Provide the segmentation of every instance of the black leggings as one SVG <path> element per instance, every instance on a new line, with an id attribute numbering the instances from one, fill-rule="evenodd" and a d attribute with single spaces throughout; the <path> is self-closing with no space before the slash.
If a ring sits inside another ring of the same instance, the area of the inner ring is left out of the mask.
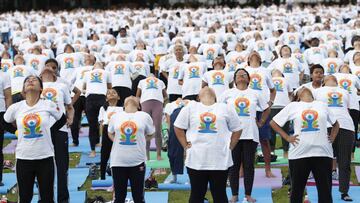
<path id="1" fill-rule="evenodd" d="M 98 117 L 100 108 L 104 105 L 105 101 L 105 95 L 91 94 L 87 96 L 86 101 L 86 115 L 88 120 L 89 126 L 89 139 L 91 148 L 94 152 L 96 144 L 98 144 L 100 140 L 99 133 L 99 128 Z"/>
<path id="2" fill-rule="evenodd" d="M 117 104 L 117 106 L 123 106 L 124 104 L 124 100 L 128 97 L 132 95 L 132 92 L 130 88 L 117 86 L 112 88 L 115 89 L 117 93 L 120 98 L 120 99 Z"/>
<path id="3" fill-rule="evenodd" d="M 190 196 L 189 203 L 203 203 L 206 192 L 207 192 L 208 184 L 209 183 L 212 196 L 215 203 L 225 203 L 229 201 L 226 194 L 226 183 L 228 174 L 228 170 L 195 170 L 187 167 L 187 171 L 189 176 L 191 187 L 191 192 Z"/>
<path id="4" fill-rule="evenodd" d="M 186 96 L 182 99 L 186 100 L 189 100 L 196 101 L 198 97 L 198 95 L 189 95 L 187 96 Z"/>
<path id="5" fill-rule="evenodd" d="M 16 170 L 17 182 L 19 191 L 19 203 L 30 203 L 32 199 L 33 195 L 33 188 L 36 177 L 38 183 L 39 189 L 39 203 L 54 203 L 54 186 L 53 188 L 54 182 L 54 161 L 53 157 L 43 159 L 39 160 L 28 160 L 16 159 Z"/>
<path id="6" fill-rule="evenodd" d="M 140 164 L 140 165 L 132 167 L 112 167 L 112 173 L 113 181 L 114 185 L 115 197 L 114 203 L 124 203 L 126 196 L 127 192 L 128 180 L 130 180 L 132 195 L 134 203 L 143 203 L 145 202 L 144 197 L 144 189 L 145 167 L 145 163 Z"/>
<path id="7" fill-rule="evenodd" d="M 86 105 L 86 100 L 85 96 L 80 96 L 78 100 L 74 103 L 74 116 L 73 123 L 71 126 L 71 131 L 73 142 L 73 144 L 78 145 L 79 143 L 79 132 L 81 125 L 82 113 L 85 109 Z"/>
<path id="8" fill-rule="evenodd" d="M 238 195 L 239 189 L 239 172 L 241 164 L 243 164 L 245 194 L 247 195 L 251 195 L 252 191 L 253 184 L 254 178 L 254 167 L 255 155 L 258 143 L 251 140 L 239 140 L 239 141 L 235 147 L 232 152 L 232 154 L 234 165 L 230 168 L 229 173 L 229 177 L 231 189 L 234 196 Z"/>
<path id="9" fill-rule="evenodd" d="M 271 136 L 270 143 L 271 151 L 274 151 L 276 146 L 276 133 L 271 127 Z M 280 138 L 282 139 L 282 143 L 283 149 L 286 153 L 289 149 L 289 144 L 284 138 Z M 282 110 L 282 109 L 278 108 L 280 109 L 271 109 L 270 118 L 270 120 Z M 289 122 L 286 122 L 286 124 L 281 128 L 287 133 L 289 133 Z"/>
<path id="10" fill-rule="evenodd" d="M 101 178 L 103 180 L 105 180 L 106 171 L 107 165 L 110 155 L 112 147 L 112 143 L 113 143 L 108 136 L 108 125 L 104 125 L 103 128 L 102 142 L 101 149 L 101 162 L 100 166 Z"/>
<path id="11" fill-rule="evenodd" d="M 303 197 L 304 191 L 310 172 L 312 172 L 316 182 L 316 186 L 318 191 L 318 202 L 323 203 L 332 203 L 332 196 L 331 192 L 332 184 L 332 158 L 326 157 L 311 157 L 307 158 L 304 158 L 289 160 L 289 164 L 291 181 L 291 192 L 290 203 L 303 203 Z"/>
<path id="12" fill-rule="evenodd" d="M 356 148 L 355 143 L 357 141 L 359 141 L 357 134 L 358 132 L 358 125 L 360 116 L 359 111 L 354 109 L 350 109 L 350 111 L 349 112 L 354 124 L 355 130 L 354 136 L 355 140 L 354 145 L 352 149 L 352 152 L 355 152 L 355 146 Z"/>
<path id="13" fill-rule="evenodd" d="M 5 112 L 0 112 L 0 182 L 2 182 L 3 176 L 3 164 L 4 160 L 3 151 L 4 132 L 4 128 L 5 128 L 4 124 L 5 122 L 3 118 Z"/>
<path id="14" fill-rule="evenodd" d="M 179 98 L 182 98 L 182 95 L 180 94 L 169 94 L 169 102 L 171 102 L 175 101 Z"/>

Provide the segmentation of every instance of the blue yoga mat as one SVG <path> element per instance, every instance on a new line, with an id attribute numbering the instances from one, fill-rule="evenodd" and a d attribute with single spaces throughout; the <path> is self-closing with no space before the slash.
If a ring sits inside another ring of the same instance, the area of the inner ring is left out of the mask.
<path id="1" fill-rule="evenodd" d="M 270 187 L 268 188 L 253 188 L 251 196 L 255 199 L 256 199 L 256 203 L 271 203 L 273 202 L 272 197 L 272 191 Z M 245 193 L 243 188 L 240 188 L 239 193 L 239 203 L 241 203 L 243 200 L 245 196 Z M 231 189 L 227 187 L 226 192 L 229 199 L 232 197 Z"/>
<path id="2" fill-rule="evenodd" d="M 75 192 L 69 192 L 70 198 L 70 203 L 85 203 L 86 201 L 86 191 L 77 191 Z M 34 195 L 32 201 L 30 202 L 34 203 L 37 203 L 38 201 L 38 195 Z M 55 196 L 56 198 L 56 193 Z"/>
<path id="3" fill-rule="evenodd" d="M 3 180 L 4 186 L 1 186 L 0 189 L 0 194 L 4 194 L 8 193 L 11 188 L 14 187 L 17 182 L 16 178 L 16 174 L 14 173 L 4 173 L 3 176 Z"/>
<path id="4" fill-rule="evenodd" d="M 148 203 L 168 203 L 168 192 L 145 192 L 145 202 Z M 129 193 L 128 191 L 126 199 L 127 198 L 132 200 L 132 196 L 130 191 Z"/>
<path id="5" fill-rule="evenodd" d="M 88 121 L 86 116 L 83 116 L 81 121 L 81 125 L 88 125 Z"/>
<path id="6" fill-rule="evenodd" d="M 100 154 L 98 153 L 95 155 L 97 156 L 92 158 L 88 156 L 90 155 L 86 153 L 82 153 L 81 156 L 79 164 L 78 163 L 77 168 L 88 168 L 90 164 L 95 164 L 99 165 L 100 163 Z"/>
<path id="7" fill-rule="evenodd" d="M 14 135 L 16 134 L 12 134 L 8 132 L 7 131 L 4 135 L 4 139 L 16 139 L 18 138 Z"/>
<path id="8" fill-rule="evenodd" d="M 177 183 L 168 183 L 172 178 L 172 174 L 168 174 L 170 175 L 165 179 L 164 183 L 160 184 L 159 185 L 159 190 L 190 190 L 191 188 L 191 187 L 188 175 L 186 169 L 184 169 L 184 174 L 180 175 L 177 175 Z"/>
<path id="9" fill-rule="evenodd" d="M 350 186 L 349 193 L 348 191 L 349 196 L 353 199 L 353 202 L 360 202 L 360 186 Z M 317 191 L 316 186 L 306 186 L 307 192 L 310 202 L 318 202 L 318 195 Z M 341 200 L 341 193 L 339 192 L 339 188 L 338 186 L 334 186 L 333 185 L 332 190 L 333 203 L 343 203 L 345 202 Z"/>
<path id="10" fill-rule="evenodd" d="M 83 153 L 90 152 L 91 150 L 90 146 L 89 139 L 88 137 L 79 137 L 79 145 L 77 147 L 73 147 L 69 146 L 69 153 L 78 152 Z M 95 150 L 96 152 L 100 152 L 101 148 L 100 147 L 96 147 Z M 72 143 L 72 139 L 70 137 L 69 139 L 69 143 Z"/>
<path id="11" fill-rule="evenodd" d="M 111 187 L 113 184 L 113 180 L 111 176 L 106 176 L 106 179 L 104 180 L 93 180 L 92 182 L 92 186 L 93 188 L 100 187 Z M 146 168 L 145 175 L 145 181 L 149 176 L 150 178 L 151 172 L 152 171 L 148 168 Z M 130 185 L 130 182 L 127 184 Z"/>

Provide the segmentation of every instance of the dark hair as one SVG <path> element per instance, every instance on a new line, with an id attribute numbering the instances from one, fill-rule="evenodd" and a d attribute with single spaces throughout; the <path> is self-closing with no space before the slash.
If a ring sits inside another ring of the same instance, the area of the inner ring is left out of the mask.
<path id="1" fill-rule="evenodd" d="M 74 47 L 69 44 L 66 44 L 64 48 L 64 53 L 67 48 L 71 48 L 72 52 L 75 52 L 75 49 L 73 48 Z"/>
<path id="2" fill-rule="evenodd" d="M 104 111 L 105 110 L 106 112 L 109 106 L 110 105 L 108 101 L 104 101 L 106 102 L 103 104 Z M 118 95 L 119 98 L 120 96 L 117 91 L 113 88 L 110 89 L 107 90 L 109 91 L 110 90 L 114 90 Z M 119 101 L 118 99 L 117 106 L 119 106 L 120 99 Z"/>
<path id="3" fill-rule="evenodd" d="M 324 74 L 324 68 L 319 64 L 315 64 L 311 66 L 310 70 L 310 74 L 314 74 L 312 73 L 316 70 L 314 69 L 321 69 L 323 72 Z"/>
<path id="4" fill-rule="evenodd" d="M 40 77 L 39 77 L 35 75 L 30 75 L 28 76 L 24 79 L 23 86 L 22 94 L 21 92 L 23 98 L 25 98 L 24 90 L 25 88 L 25 84 L 27 81 L 28 80 L 32 77 L 36 78 L 39 82 L 40 84 L 41 89 L 43 89 L 43 83 Z M 41 93 L 41 91 L 39 96 L 40 98 Z"/>
<path id="5" fill-rule="evenodd" d="M 57 60 L 56 60 L 52 58 L 48 59 L 45 61 L 45 66 L 50 63 L 52 63 L 56 64 L 56 69 L 57 67 L 56 72 L 56 76 L 60 76 L 60 68 L 58 64 Z"/>
<path id="6" fill-rule="evenodd" d="M 238 69 L 234 72 L 233 80 L 236 87 L 237 83 L 236 85 L 236 76 L 239 71 L 244 71 L 247 75 L 250 81 L 250 76 L 249 72 L 245 69 L 244 68 L 240 68 Z M 249 85 L 249 83 L 246 84 Z"/>
<path id="7" fill-rule="evenodd" d="M 360 36 L 358 35 L 356 35 L 352 37 L 351 42 L 352 47 L 356 41 L 360 41 Z"/>
<path id="8" fill-rule="evenodd" d="M 360 51 L 358 51 L 353 54 L 353 58 L 352 58 L 354 61 L 355 56 L 359 54 L 360 54 Z"/>
<path id="9" fill-rule="evenodd" d="M 225 60 L 223 56 L 218 56 L 216 57 L 212 60 L 212 67 L 214 67 L 214 64 L 215 60 L 220 60 L 220 58 L 223 62 L 225 66 L 226 64 Z"/>
<path id="10" fill-rule="evenodd" d="M 283 57 L 281 52 L 283 48 L 288 48 L 290 51 L 290 56 L 292 53 L 291 49 L 288 45 L 284 45 L 282 46 L 281 47 L 279 53 L 280 56 Z"/>

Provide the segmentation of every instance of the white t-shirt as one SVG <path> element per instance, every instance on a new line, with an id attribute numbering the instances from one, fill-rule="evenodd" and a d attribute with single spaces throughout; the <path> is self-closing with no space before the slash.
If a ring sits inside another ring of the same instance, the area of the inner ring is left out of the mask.
<path id="1" fill-rule="evenodd" d="M 226 106 L 226 104 L 216 103 L 210 106 L 207 106 L 197 102 L 190 102 L 187 106 L 182 109 L 175 121 L 174 126 L 186 130 L 186 137 L 188 142 L 191 142 L 192 147 L 186 150 L 186 154 L 185 165 L 191 169 L 200 170 L 226 170 L 233 165 L 232 157 L 230 147 L 231 132 L 235 132 L 242 129 L 241 123 L 234 109 Z"/>
<path id="2" fill-rule="evenodd" d="M 24 65 L 17 65 L 15 66 L 7 72 L 10 77 L 11 81 L 11 88 L 12 94 L 20 93 L 23 89 L 23 85 L 25 78 L 29 76 L 30 75 L 35 75 L 32 68 L 29 67 Z"/>
<path id="3" fill-rule="evenodd" d="M 175 109 L 180 108 L 182 106 L 186 106 L 189 102 L 189 100 L 177 100 L 175 101 L 174 101 L 170 103 L 168 103 L 165 105 L 164 112 L 166 114 L 169 116 L 173 113 Z"/>
<path id="4" fill-rule="evenodd" d="M 32 160 L 36 160 L 43 159 L 54 156 L 54 150 L 51 138 L 50 130 L 51 124 L 51 119 L 59 120 L 62 116 L 62 112 L 58 108 L 56 104 L 50 101 L 40 100 L 32 107 L 28 106 L 25 100 L 24 100 L 10 106 L 6 112 L 4 116 L 4 120 L 9 123 L 16 121 L 18 132 L 18 142 L 16 148 L 16 159 Z"/>
<path id="5" fill-rule="evenodd" d="M 102 107 L 100 108 L 99 113 L 98 120 L 100 124 L 101 121 L 103 125 L 108 125 L 110 120 L 111 120 L 112 116 L 117 113 L 123 112 L 123 107 L 113 106 L 108 106 L 106 110 Z"/>
<path id="6" fill-rule="evenodd" d="M 178 82 L 180 71 L 180 70 L 186 66 L 186 64 L 182 61 L 180 62 L 178 61 L 174 58 L 167 60 L 164 66 L 162 71 L 168 72 L 168 80 L 167 93 L 170 94 L 175 94 L 180 95 L 182 94 L 181 85 L 180 86 Z"/>
<path id="7" fill-rule="evenodd" d="M 72 78 L 75 70 L 80 67 L 83 63 L 84 58 L 83 54 L 76 52 L 78 53 L 64 53 L 60 55 L 57 56 L 56 59 L 58 61 L 60 68 L 61 66 L 60 72 L 60 76 L 64 78 Z"/>
<path id="8" fill-rule="evenodd" d="M 275 87 L 276 93 L 276 94 L 272 108 L 282 108 L 286 106 L 286 105 L 290 103 L 289 92 L 290 94 L 293 90 L 289 84 L 287 79 L 283 77 L 273 77 L 272 79 Z"/>
<path id="9" fill-rule="evenodd" d="M 137 73 L 146 77 L 149 76 L 150 72 L 150 67 L 148 63 L 142 62 L 134 62 L 133 61 L 132 66 Z"/>
<path id="10" fill-rule="evenodd" d="M 4 90 L 11 88 L 11 82 L 10 78 L 8 74 L 3 72 L 0 72 L 0 112 L 5 112 L 6 109 L 5 100 Z"/>
<path id="11" fill-rule="evenodd" d="M 83 66 L 76 69 L 75 74 L 75 81 L 74 86 L 78 88 L 80 90 L 82 90 L 84 82 L 86 72 L 91 71 L 93 68 L 93 66 Z"/>
<path id="12" fill-rule="evenodd" d="M 305 58 L 308 64 L 319 64 L 326 58 L 326 54 L 324 50 L 322 48 L 318 47 L 312 47 L 310 48 L 305 50 L 304 55 Z"/>
<path id="13" fill-rule="evenodd" d="M 110 167 L 130 167 L 139 165 L 146 161 L 146 136 L 155 133 L 155 128 L 152 119 L 148 114 L 144 112 L 139 111 L 135 113 L 130 113 L 122 112 L 114 114 L 109 122 L 108 133 L 115 133 L 114 140 L 110 156 Z"/>
<path id="14" fill-rule="evenodd" d="M 338 58 L 325 58 L 321 63 L 324 69 L 325 70 L 324 75 L 331 75 L 338 72 L 339 70 L 339 69 L 343 63 L 344 62 L 340 59 Z"/>
<path id="15" fill-rule="evenodd" d="M 349 95 L 347 91 L 339 87 L 333 87 L 325 86 L 316 90 L 314 94 L 314 98 L 319 101 L 321 101 L 328 105 L 329 108 L 339 123 L 340 127 L 340 128 L 345 129 L 352 131 L 354 131 L 354 125 L 351 118 L 348 110 L 350 106 L 350 100 Z M 332 125 L 328 125 L 329 128 Z"/>
<path id="16" fill-rule="evenodd" d="M 88 95 L 93 94 L 106 95 L 107 91 L 107 84 L 112 82 L 111 81 L 110 74 L 106 71 L 102 69 L 94 69 L 85 73 L 85 78 L 83 82 L 86 83 L 86 92 L 85 96 L 87 97 Z"/>
<path id="17" fill-rule="evenodd" d="M 148 78 L 141 80 L 138 85 L 138 88 L 141 89 L 141 94 L 140 103 L 142 103 L 149 100 L 157 100 L 163 103 L 164 102 L 163 93 L 163 89 L 165 89 L 165 84 L 160 80 L 154 77 L 148 77 Z"/>
<path id="18" fill-rule="evenodd" d="M 262 67 L 254 68 L 253 68 L 249 66 L 245 69 L 249 72 L 250 76 L 250 80 L 249 87 L 250 88 L 257 91 L 268 101 L 270 100 L 270 90 L 268 89 L 273 89 L 274 87 L 273 81 L 272 80 L 271 75 L 268 69 Z"/>
<path id="19" fill-rule="evenodd" d="M 348 91 L 350 98 L 350 109 L 354 109 L 359 111 L 359 104 L 358 99 L 357 90 L 360 89 L 360 81 L 358 77 L 352 74 L 340 73 L 336 73 L 333 75 L 337 78 L 338 84 L 338 86 L 343 89 Z"/>
<path id="20" fill-rule="evenodd" d="M 11 59 L 1 59 L 1 71 L 4 72 L 8 72 L 14 65 L 13 60 Z"/>
<path id="21" fill-rule="evenodd" d="M 230 108 L 234 108 L 236 111 L 243 127 L 243 130 L 241 135 L 240 140 L 252 140 L 259 143 L 259 133 L 258 128 L 256 124 L 256 112 L 258 108 L 262 111 L 269 107 L 267 103 L 264 99 L 264 97 L 261 97 L 256 91 L 249 88 L 245 90 L 240 90 L 236 88 L 233 88 L 224 92 L 219 102 L 226 103 Z"/>
<path id="22" fill-rule="evenodd" d="M 202 87 L 202 78 L 206 71 L 207 71 L 207 67 L 206 63 L 202 62 L 194 62 L 188 64 L 181 69 L 180 68 L 179 78 L 177 79 L 181 79 L 183 80 L 182 91 L 182 96 L 184 97 L 192 95 L 198 95 Z"/>
<path id="23" fill-rule="evenodd" d="M 290 121 L 294 121 L 294 135 L 298 135 L 299 142 L 295 147 L 290 143 L 289 156 L 289 160 L 293 160 L 298 159 L 312 157 L 326 157 L 333 158 L 333 151 L 332 144 L 329 142 L 327 130 L 327 122 L 333 124 L 337 121 L 335 117 L 327 106 L 327 105 L 320 101 L 314 101 L 309 103 L 305 102 L 293 102 L 288 105 L 276 115 L 272 120 L 280 126 L 284 126 L 286 122 Z"/>
<path id="24" fill-rule="evenodd" d="M 34 71 L 36 75 L 40 75 L 41 72 L 45 65 L 45 61 L 49 58 L 43 55 L 28 54 L 24 56 L 25 62 L 26 65 L 33 68 Z"/>
<path id="25" fill-rule="evenodd" d="M 111 61 L 105 68 L 105 70 L 109 72 L 111 76 L 112 80 L 112 87 L 126 87 L 130 89 L 132 88 L 131 73 L 132 75 L 135 71 L 131 63 L 126 61 Z"/>
<path id="26" fill-rule="evenodd" d="M 297 59 L 293 58 L 278 58 L 272 62 L 268 68 L 270 70 L 276 69 L 282 72 L 284 76 L 287 80 L 288 81 L 291 88 L 294 89 L 295 89 L 300 86 L 300 73 L 303 71 L 300 64 Z"/>
<path id="27" fill-rule="evenodd" d="M 233 77 L 223 70 L 213 70 L 206 72 L 203 76 L 203 81 L 207 83 L 209 87 L 213 89 L 215 92 L 217 99 L 218 100 L 219 100 L 221 96 L 225 91 L 229 89 L 229 84 L 232 82 L 233 78 Z"/>

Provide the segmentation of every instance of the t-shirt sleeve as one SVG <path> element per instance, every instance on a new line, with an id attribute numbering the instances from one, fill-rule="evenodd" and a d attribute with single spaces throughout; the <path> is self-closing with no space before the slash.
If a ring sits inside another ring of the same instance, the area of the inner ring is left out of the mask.
<path id="1" fill-rule="evenodd" d="M 189 128 L 190 126 L 190 108 L 194 105 L 189 104 L 182 109 L 181 110 L 176 119 L 174 123 L 174 126 L 181 129 L 185 129 L 185 130 Z"/>
<path id="2" fill-rule="evenodd" d="M 68 105 L 72 103 L 70 92 L 70 90 L 66 88 L 62 88 L 62 90 L 64 97 L 64 102 L 67 106 Z"/>
<path id="3" fill-rule="evenodd" d="M 241 130 L 242 128 L 241 122 L 239 118 L 237 113 L 236 113 L 235 109 L 227 105 L 226 107 L 227 113 L 227 115 L 226 120 L 229 131 L 234 132 Z"/>
<path id="4" fill-rule="evenodd" d="M 267 72 L 266 75 L 266 81 L 267 85 L 270 89 L 274 89 L 275 87 L 273 82 L 272 79 L 270 72 Z"/>
<path id="5" fill-rule="evenodd" d="M 105 120 L 103 119 L 105 114 L 105 112 L 104 107 L 101 107 L 99 111 L 98 120 L 100 122 Z"/>
<path id="6" fill-rule="evenodd" d="M 10 105 L 8 109 L 6 111 L 4 115 L 4 119 L 7 123 L 11 123 L 15 121 L 16 119 L 16 111 L 17 113 L 19 103 L 15 103 L 15 104 Z"/>
<path id="7" fill-rule="evenodd" d="M 256 94 L 258 102 L 257 104 L 259 108 L 263 111 L 269 107 L 268 102 L 269 101 L 266 101 L 265 97 L 259 94 Z"/>
<path id="8" fill-rule="evenodd" d="M 116 121 L 115 116 L 112 116 L 110 120 L 109 119 L 108 128 L 108 132 L 110 133 L 114 133 L 115 132 L 114 125 L 114 121 L 115 119 Z"/>
<path id="9" fill-rule="evenodd" d="M 8 74 L 4 74 L 3 77 L 4 77 L 3 80 L 3 86 L 4 90 L 11 87 L 11 83 L 10 76 Z"/>
<path id="10" fill-rule="evenodd" d="M 145 118 L 145 125 L 146 123 L 145 130 L 145 135 L 151 135 L 155 133 L 155 129 L 152 118 L 150 117 L 151 116 L 145 113 L 144 115 L 146 115 Z"/>
<path id="11" fill-rule="evenodd" d="M 324 103 L 325 110 L 326 108 L 327 121 L 333 125 L 336 121 L 337 121 L 335 116 L 334 115 L 331 111 L 329 107 L 325 104 Z"/>
<path id="12" fill-rule="evenodd" d="M 50 101 L 46 101 L 48 104 L 48 110 L 51 116 L 54 117 L 55 120 L 59 120 L 62 117 L 63 113 L 62 113 L 57 105 L 58 104 L 54 104 L 56 103 Z"/>
<path id="13" fill-rule="evenodd" d="M 293 106 L 291 102 L 290 104 L 289 104 L 284 108 L 276 115 L 273 117 L 273 121 L 278 124 L 278 125 L 282 127 L 284 126 L 286 122 L 290 120 L 290 113 L 292 112 L 290 112 L 294 105 Z"/>

